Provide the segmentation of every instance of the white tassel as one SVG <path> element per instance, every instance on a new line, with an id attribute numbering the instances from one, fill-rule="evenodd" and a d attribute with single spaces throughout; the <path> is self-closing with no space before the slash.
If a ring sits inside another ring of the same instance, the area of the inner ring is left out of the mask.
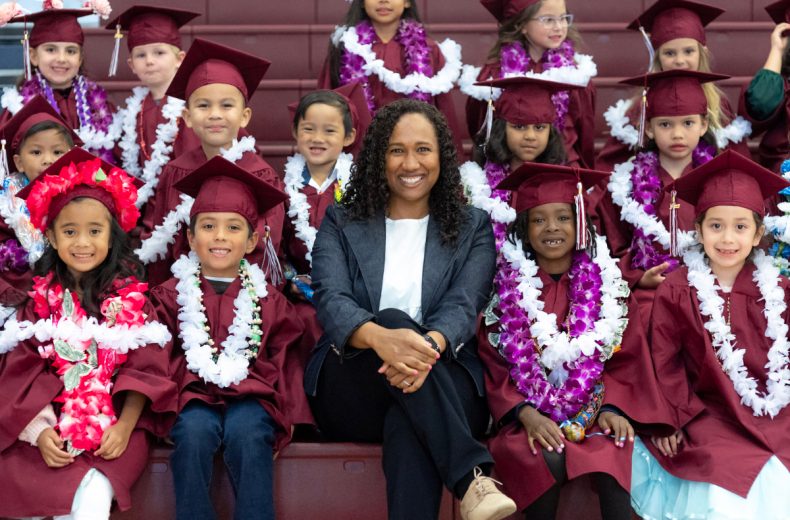
<path id="1" fill-rule="evenodd" d="M 1 185 L 10 172 L 9 165 L 6 148 L 6 139 L 0 139 L 0 183 Z"/>
<path id="2" fill-rule="evenodd" d="M 641 25 L 639 29 L 642 35 L 644 42 L 649 54 L 649 64 L 647 69 L 648 73 L 652 73 L 655 60 L 655 50 L 653 46 L 649 36 L 644 28 Z"/>
<path id="3" fill-rule="evenodd" d="M 114 36 L 114 48 L 112 56 L 108 75 L 113 78 L 117 73 L 118 64 L 119 60 L 120 46 L 121 40 L 123 39 L 123 35 L 121 31 L 121 25 L 117 23 L 116 28 L 116 32 Z"/>
<path id="4" fill-rule="evenodd" d="M 673 189 L 671 193 L 670 218 L 670 255 L 675 257 L 679 256 L 678 237 L 678 212 L 680 205 L 676 203 L 676 198 L 677 192 Z"/>
<path id="5" fill-rule="evenodd" d="M 23 58 L 24 68 L 25 80 L 28 81 L 32 78 L 32 65 L 30 59 L 30 49 L 29 34 L 27 30 L 24 31 L 22 42 L 23 51 Z"/>
<path id="6" fill-rule="evenodd" d="M 586 250 L 589 244 L 588 237 L 586 212 L 584 202 L 584 191 L 582 182 L 577 182 L 577 193 L 574 197 L 574 201 L 577 219 L 576 220 L 576 250 Z"/>
<path id="7" fill-rule="evenodd" d="M 641 101 L 640 114 L 639 124 L 638 131 L 638 149 L 642 149 L 644 146 L 645 131 L 646 121 L 647 99 L 647 87 L 643 88 Z"/>
<path id="8" fill-rule="evenodd" d="M 487 105 L 487 109 L 484 123 L 486 131 L 485 145 L 487 146 L 489 142 L 492 129 L 494 109 L 493 92 L 492 88 L 492 97 L 488 101 Z"/>

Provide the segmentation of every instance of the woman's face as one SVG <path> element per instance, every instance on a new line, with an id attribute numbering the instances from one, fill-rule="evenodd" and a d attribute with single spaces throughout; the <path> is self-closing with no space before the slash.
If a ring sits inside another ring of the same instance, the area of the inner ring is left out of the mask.
<path id="1" fill-rule="evenodd" d="M 395 126 L 386 149 L 385 172 L 390 194 L 389 206 L 392 211 L 394 205 L 400 208 L 410 207 L 427 206 L 431 191 L 438 180 L 441 166 L 438 138 L 433 124 L 421 113 L 409 113 L 402 116 Z"/>

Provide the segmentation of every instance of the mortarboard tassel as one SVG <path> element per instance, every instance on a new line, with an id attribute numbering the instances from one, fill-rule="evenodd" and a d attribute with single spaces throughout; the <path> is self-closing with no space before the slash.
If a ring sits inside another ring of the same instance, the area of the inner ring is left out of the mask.
<path id="1" fill-rule="evenodd" d="M 493 93 L 493 87 L 490 98 L 489 96 L 484 124 L 486 131 L 485 145 L 486 147 L 489 141 L 492 129 L 493 121 L 494 108 Z"/>
<path id="2" fill-rule="evenodd" d="M 638 149 L 642 149 L 645 143 L 644 142 L 646 122 L 647 98 L 647 87 L 644 87 L 641 98 L 640 116 L 639 120 L 638 135 L 638 144 L 637 142 Z"/>
<path id="3" fill-rule="evenodd" d="M 5 179 L 9 174 L 9 166 L 8 159 L 6 151 L 6 139 L 0 139 L 0 184 L 2 184 Z"/>
<path id="4" fill-rule="evenodd" d="M 578 192 L 574 197 L 574 202 L 576 213 L 576 250 L 584 250 L 588 248 L 589 237 L 587 227 L 587 221 L 584 200 L 584 191 L 582 182 L 577 182 L 577 188 Z"/>
<path id="5" fill-rule="evenodd" d="M 267 274 L 272 285 L 279 286 L 284 282 L 284 275 L 276 252 L 273 245 L 270 235 L 270 229 L 268 225 L 265 228 L 265 235 L 263 239 L 265 242 L 264 259 L 263 257 L 262 267 L 265 273 Z"/>
<path id="6" fill-rule="evenodd" d="M 639 29 L 642 35 L 644 43 L 648 51 L 649 55 L 649 64 L 647 69 L 648 73 L 652 73 L 655 61 L 655 50 L 645 29 L 640 25 Z"/>
<path id="7" fill-rule="evenodd" d="M 25 28 L 23 35 L 22 43 L 25 80 L 28 81 L 32 78 L 32 67 L 30 59 L 30 51 L 29 32 Z"/>
<path id="8" fill-rule="evenodd" d="M 111 77 L 115 76 L 117 73 L 120 49 L 120 43 L 123 37 L 121 30 L 121 25 L 117 23 L 116 28 L 116 32 L 114 36 L 114 48 L 112 56 L 108 75 Z"/>
<path id="9" fill-rule="evenodd" d="M 677 257 L 679 253 L 678 248 L 678 210 L 680 205 L 676 203 L 676 191 L 672 190 L 671 194 L 670 215 L 670 256 Z"/>

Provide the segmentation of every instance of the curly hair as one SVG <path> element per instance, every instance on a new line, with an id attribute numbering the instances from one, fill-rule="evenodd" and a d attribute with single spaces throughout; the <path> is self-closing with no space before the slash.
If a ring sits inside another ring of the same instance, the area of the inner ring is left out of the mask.
<path id="1" fill-rule="evenodd" d="M 330 39 L 327 55 L 329 59 L 329 66 L 332 89 L 340 87 L 339 80 L 340 62 L 344 49 L 343 43 L 336 47 Z M 370 20 L 364 8 L 364 0 L 353 0 L 350 5 L 342 25 L 346 27 L 353 27 L 366 20 Z M 411 19 L 421 23 L 416 3 L 413 1 L 410 6 L 405 8 L 401 18 L 404 19 Z"/>
<path id="2" fill-rule="evenodd" d="M 500 118 L 494 118 L 491 129 L 489 141 L 486 146 L 485 139 L 485 130 L 480 131 L 475 138 L 475 146 L 473 150 L 473 160 L 483 167 L 487 160 L 499 164 L 509 164 L 515 155 L 507 145 L 506 127 L 508 122 Z M 549 137 L 546 148 L 533 162 L 539 163 L 563 165 L 567 163 L 567 154 L 562 136 L 550 122 Z"/>
<path id="3" fill-rule="evenodd" d="M 438 221 L 443 245 L 453 245 L 458 236 L 460 224 L 466 215 L 464 208 L 466 204 L 452 134 L 444 117 L 435 107 L 424 102 L 408 99 L 399 99 L 378 110 L 365 136 L 362 147 L 352 167 L 352 174 L 341 203 L 350 220 L 367 220 L 383 213 L 388 205 L 390 192 L 386 176 L 386 155 L 393 129 L 405 114 L 420 114 L 431 123 L 436 133 L 440 163 L 439 177 L 430 194 L 429 203 L 431 218 Z"/>

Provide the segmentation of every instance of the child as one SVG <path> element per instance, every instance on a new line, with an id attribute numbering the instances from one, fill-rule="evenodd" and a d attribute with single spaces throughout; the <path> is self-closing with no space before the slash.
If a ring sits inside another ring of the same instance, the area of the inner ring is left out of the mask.
<path id="1" fill-rule="evenodd" d="M 259 177 L 220 157 L 214 157 L 202 166 L 181 179 L 174 187 L 193 197 L 188 234 L 191 253 L 180 257 L 171 269 L 175 277 L 152 290 L 152 297 L 162 320 L 179 333 L 171 355 L 174 375 L 179 387 L 179 415 L 171 434 L 175 445 L 172 460 L 175 483 L 177 519 L 212 518 L 214 514 L 209 491 L 215 455 L 221 446 L 236 496 L 235 519 L 274 519 L 272 480 L 273 450 L 282 446 L 290 432 L 290 419 L 285 413 L 293 399 L 306 400 L 302 388 L 283 378 L 282 371 L 287 349 L 295 348 L 301 337 L 301 323 L 283 295 L 267 282 L 260 267 L 244 259 L 254 250 L 258 241 L 257 220 L 267 209 L 281 203 L 287 196 Z"/>
<path id="2" fill-rule="evenodd" d="M 162 348 L 171 338 L 165 326 L 150 319 L 153 309 L 145 296 L 148 285 L 139 281 L 144 272 L 129 247 L 126 233 L 134 226 L 140 214 L 134 205 L 137 195 L 133 178 L 82 150 L 74 148 L 19 194 L 29 204 L 31 221 L 51 244 L 38 262 L 29 301 L 0 333 L 0 376 L 0 385 L 4 397 L 0 406 L 0 466 L 0 517 L 15 517 L 71 515 L 65 517 L 108 519 L 113 498 L 122 511 L 130 508 L 130 489 L 147 465 L 149 441 L 146 433 L 165 434 L 167 420 L 175 417 L 176 387 L 169 377 L 167 351 Z"/>
<path id="3" fill-rule="evenodd" d="M 85 77 L 82 71 L 84 56 L 83 52 L 84 34 L 77 18 L 97 13 L 105 18 L 109 12 L 107 3 L 107 10 L 95 11 L 88 9 L 49 9 L 28 15 L 21 15 L 11 19 L 12 23 L 25 23 L 25 41 L 29 41 L 29 55 L 24 58 L 29 61 L 31 75 L 27 74 L 18 89 L 9 88 L 4 91 L 0 103 L 5 111 L 0 119 L 3 123 L 36 95 L 42 95 L 73 129 L 80 135 L 85 147 L 110 162 L 115 161 L 112 154 L 117 138 L 117 127 L 113 125 L 114 107 L 108 102 L 105 90 L 97 84 Z M 30 21 L 34 24 L 28 38 L 27 25 Z M 28 52 L 25 44 L 22 51 Z"/>
<path id="4" fill-rule="evenodd" d="M 730 150 L 667 187 L 677 192 L 677 196 L 694 207 L 698 245 L 685 254 L 684 267 L 673 273 L 658 288 L 651 321 L 651 351 L 660 388 L 674 410 L 672 425 L 677 432 L 669 436 L 654 437 L 651 444 L 638 442 L 634 452 L 632 501 L 638 514 L 646 518 L 785 519 L 790 505 L 790 462 L 788 394 L 788 299 L 790 282 L 779 274 L 770 257 L 756 249 L 764 233 L 765 200 L 790 183 Z"/>
<path id="5" fill-rule="evenodd" d="M 249 123 L 252 113 L 248 103 L 269 66 L 269 61 L 206 40 L 196 39 L 170 85 L 166 95 L 187 101 L 183 119 L 200 140 L 201 145 L 186 152 L 166 165 L 161 174 L 153 205 L 144 219 L 150 221 L 153 231 L 148 235 L 144 234 L 142 246 L 136 251 L 141 260 L 148 265 L 149 282 L 153 287 L 169 278 L 169 268 L 173 261 L 189 250 L 182 226 L 188 222 L 189 208 L 192 202 L 173 187 L 176 182 L 214 156 L 221 155 L 274 186 L 280 188 L 282 183 L 275 171 L 257 154 L 254 137 L 248 136 L 238 139 L 240 131 Z M 284 206 L 279 204 L 273 206 L 258 220 L 260 240 L 249 258 L 251 262 L 263 265 L 269 279 L 278 287 L 282 284 L 282 276 L 278 259 L 284 218 Z"/>
<path id="6" fill-rule="evenodd" d="M 764 7 L 777 25 L 771 35 L 771 48 L 763 68 L 756 74 L 742 94 L 739 112 L 751 122 L 754 128 L 753 135 L 758 136 L 764 133 L 759 146 L 759 162 L 765 167 L 775 172 L 779 172 L 780 165 L 790 154 L 790 142 L 788 136 L 788 116 L 790 109 L 790 97 L 784 95 L 790 71 L 790 62 L 787 32 L 790 28 L 790 0 L 781 0 Z"/>
<path id="7" fill-rule="evenodd" d="M 628 418 L 644 423 L 666 420 L 668 416 L 653 376 L 641 321 L 628 319 L 628 312 L 638 311 L 603 237 L 597 237 L 585 218 L 582 188 L 589 188 L 607 178 L 606 173 L 552 165 L 526 163 L 495 188 L 515 191 L 515 222 L 495 231 L 499 253 L 494 299 L 483 314 L 484 324 L 478 331 L 479 351 L 486 370 L 487 397 L 499 431 L 489 444 L 505 493 L 514 498 L 525 519 L 555 519 L 563 483 L 589 473 L 597 483 L 602 518 L 631 520 L 628 490 L 634 429 Z"/>
<path id="8" fill-rule="evenodd" d="M 590 81 L 598 72 L 592 57 L 576 53 L 575 49 L 580 39 L 576 30 L 572 25 L 573 15 L 568 14 L 564 0 L 480 0 L 500 23 L 498 39 L 489 53 L 487 61 L 482 69 L 466 66 L 459 83 L 462 91 L 469 96 L 466 108 L 468 129 L 471 135 L 476 135 L 485 121 L 486 103 L 491 97 L 491 88 L 474 86 L 474 82 L 516 76 L 538 77 L 550 81 L 575 84 L 585 89 L 572 92 L 564 91 L 556 93 L 552 98 L 556 108 L 556 116 L 553 120 L 554 125 L 562 134 L 570 163 L 593 166 L 595 88 Z"/>
<path id="9" fill-rule="evenodd" d="M 318 89 L 332 89 L 354 81 L 362 83 L 370 112 L 374 115 L 377 109 L 399 98 L 407 97 L 434 104 L 447 118 L 458 145 L 462 136 L 462 128 L 458 122 L 450 94 L 461 71 L 461 50 L 458 44 L 448 38 L 440 44 L 427 37 L 418 13 L 416 2 L 409 0 L 352 0 L 343 24 L 336 29 L 331 38 L 327 58 L 318 79 Z"/>
<path id="10" fill-rule="evenodd" d="M 107 24 L 106 29 L 116 30 L 116 38 L 122 38 L 121 30 L 127 31 L 127 44 L 130 56 L 127 60 L 129 67 L 142 83 L 142 87 L 133 88 L 133 95 L 126 100 L 126 106 L 117 113 L 121 128 L 119 140 L 121 163 L 126 171 L 145 182 L 140 191 L 139 209 L 150 200 L 156 188 L 162 168 L 172 159 L 179 156 L 185 151 L 199 146 L 200 142 L 190 128 L 186 128 L 181 117 L 184 106 L 184 101 L 173 97 L 165 98 L 165 94 L 185 55 L 181 43 L 179 28 L 198 16 L 196 12 L 135 4 Z M 151 228 L 144 228 L 144 232 L 150 232 Z M 114 55 L 114 63 L 119 58 Z"/>
<path id="11" fill-rule="evenodd" d="M 693 168 L 710 160 L 716 153 L 716 148 L 703 138 L 709 131 L 707 99 L 701 84 L 728 77 L 686 70 L 672 70 L 629 79 L 622 83 L 633 85 L 647 85 L 646 134 L 651 140 L 645 149 L 625 163 L 616 166 L 596 213 L 598 228 L 607 236 L 613 255 L 621 259 L 620 268 L 638 300 L 643 321 L 647 325 L 655 289 L 678 264 L 677 254 L 691 239 L 686 232 L 693 230 L 693 211 L 691 207 L 674 200 L 662 188 L 684 175 Z M 670 218 L 670 206 L 679 205 L 674 223 L 683 233 L 678 236 L 677 244 L 671 244 L 670 231 L 673 224 Z"/>
<path id="12" fill-rule="evenodd" d="M 683 69 L 711 73 L 711 56 L 706 44 L 705 26 L 726 11 L 715 6 L 684 0 L 658 0 L 627 27 L 635 31 L 645 30 L 650 33 L 651 56 L 655 48 L 655 57 L 648 72 L 654 72 Z M 596 168 L 610 172 L 616 164 L 627 161 L 639 144 L 638 122 L 640 118 L 639 97 L 628 100 L 620 100 L 606 111 L 604 117 L 610 129 L 610 136 L 596 160 Z M 731 148 L 748 157 L 750 153 L 747 142 L 752 127 L 743 117 L 736 117 L 726 97 L 716 85 L 709 83 L 703 86 L 708 103 L 708 121 L 719 149 Z"/>
<path id="13" fill-rule="evenodd" d="M 2 186 L 0 193 L 0 270 L 0 325 L 26 298 L 33 274 L 31 267 L 43 254 L 47 245 L 44 235 L 33 226 L 25 202 L 17 196 L 20 191 L 74 146 L 74 142 L 82 144 L 78 137 L 47 102 L 40 95 L 32 99 L 0 129 L 0 136 L 4 141 L 4 148 L 0 151 L 4 156 L 0 161 L 8 165 L 8 171 L 1 174 Z"/>

